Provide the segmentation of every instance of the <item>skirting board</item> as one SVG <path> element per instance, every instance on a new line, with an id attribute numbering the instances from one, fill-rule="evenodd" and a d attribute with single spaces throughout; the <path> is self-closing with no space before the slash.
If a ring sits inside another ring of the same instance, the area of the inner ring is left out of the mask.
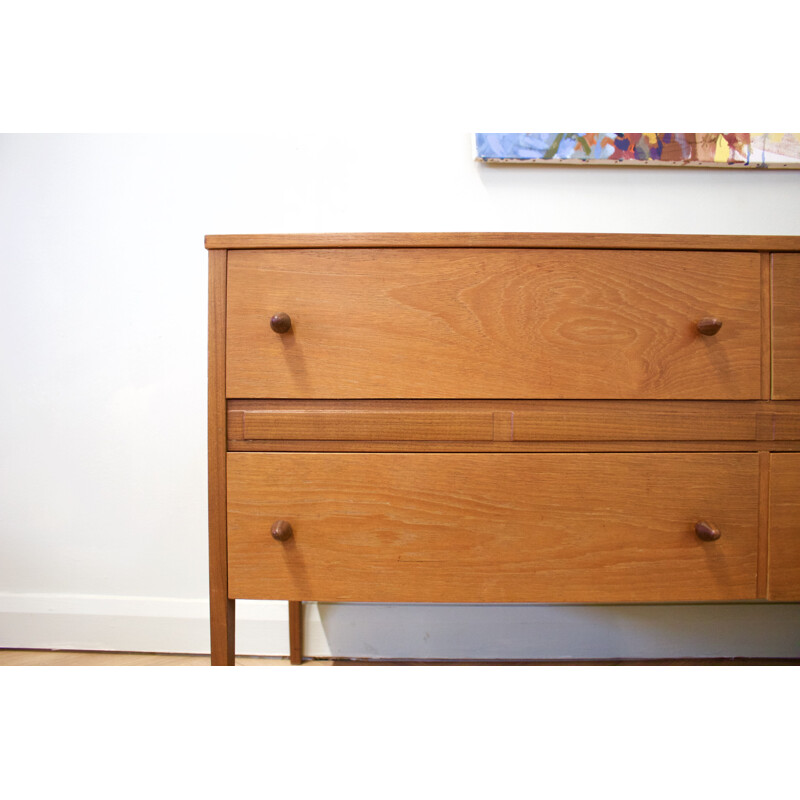
<path id="1" fill-rule="evenodd" d="M 511 606 L 320 604 L 304 604 L 305 655 L 311 657 L 410 659 L 641 659 L 696 658 L 800 658 L 800 604 L 743 603 L 739 604 L 604 606 Z M 0 593 L 0 648 L 183 653 L 209 653 L 207 600 L 199 599 Z M 237 655 L 289 655 L 287 602 L 237 601 Z"/>
<path id="2" fill-rule="evenodd" d="M 170 598 L 0 593 L 0 648 L 29 649 L 80 650 L 198 654 L 209 653 L 208 600 Z M 288 622 L 288 604 L 284 602 L 257 602 L 240 601 L 237 605 L 237 653 L 243 655 L 289 656 Z M 325 651 L 326 644 L 316 609 L 308 609 L 306 616 L 306 646 Z"/>

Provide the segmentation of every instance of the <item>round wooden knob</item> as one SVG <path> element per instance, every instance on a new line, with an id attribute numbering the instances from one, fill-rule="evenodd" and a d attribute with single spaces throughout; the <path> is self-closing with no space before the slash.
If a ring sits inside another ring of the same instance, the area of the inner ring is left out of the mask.
<path id="1" fill-rule="evenodd" d="M 270 326 L 273 331 L 280 334 L 288 332 L 293 324 L 290 317 L 286 312 L 280 312 L 271 317 L 270 322 Z"/>
<path id="2" fill-rule="evenodd" d="M 702 335 L 709 336 L 713 336 L 719 331 L 722 326 L 722 321 L 713 317 L 706 317 L 697 322 L 697 329 Z"/>
<path id="3" fill-rule="evenodd" d="M 275 540 L 283 542 L 291 538 L 293 534 L 293 530 L 291 524 L 284 520 L 278 520 L 272 525 L 271 532 L 272 536 Z"/>
<path id="4" fill-rule="evenodd" d="M 721 537 L 721 531 L 714 525 L 704 521 L 696 522 L 695 529 L 696 534 L 702 541 L 715 541 Z"/>

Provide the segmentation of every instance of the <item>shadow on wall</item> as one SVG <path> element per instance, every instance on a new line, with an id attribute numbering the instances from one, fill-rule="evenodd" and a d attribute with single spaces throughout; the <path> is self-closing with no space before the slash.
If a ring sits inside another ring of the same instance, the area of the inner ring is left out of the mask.
<path id="1" fill-rule="evenodd" d="M 318 604 L 318 609 L 331 657 L 347 658 L 420 659 L 594 659 L 749 658 L 800 658 L 800 604 L 735 603 L 731 604 L 617 605 L 440 605 L 390 604 Z M 309 640 L 307 656 L 324 656 Z"/>

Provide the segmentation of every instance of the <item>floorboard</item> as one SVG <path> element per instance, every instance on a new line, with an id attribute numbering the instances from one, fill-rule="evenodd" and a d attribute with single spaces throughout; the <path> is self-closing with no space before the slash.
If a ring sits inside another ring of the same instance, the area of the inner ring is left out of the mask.
<path id="1" fill-rule="evenodd" d="M 7 650 L 0 650 L 0 666 L 210 666 L 210 657 L 205 655 L 159 654 L 104 652 L 32 650 Z M 274 658 L 250 656 L 236 657 L 236 666 L 290 666 L 288 658 Z M 316 660 L 305 662 L 309 665 L 330 665 L 330 661 Z"/>
<path id="2" fill-rule="evenodd" d="M 795 666 L 800 665 L 800 659 L 736 658 L 694 659 L 679 659 L 635 660 L 525 661 L 376 660 L 354 659 L 306 659 L 302 666 Z M 0 666 L 210 666 L 210 657 L 205 655 L 159 654 L 74 651 L 29 650 L 0 649 Z M 289 658 L 250 656 L 240 656 L 236 658 L 236 666 L 290 666 Z"/>

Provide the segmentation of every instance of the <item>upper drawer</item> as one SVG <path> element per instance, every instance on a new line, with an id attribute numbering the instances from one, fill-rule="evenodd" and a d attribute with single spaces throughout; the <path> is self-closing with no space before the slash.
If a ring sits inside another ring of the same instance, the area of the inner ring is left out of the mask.
<path id="1" fill-rule="evenodd" d="M 756 253 L 608 250 L 489 249 L 388 249 L 231 250 L 228 260 L 227 397 L 275 398 L 545 398 L 754 399 L 760 397 L 760 260 Z M 716 317 L 724 324 L 715 336 L 699 334 L 696 323 L 704 317 Z M 290 331 L 277 334 L 270 329 L 270 318 L 281 311 L 291 316 Z"/>

